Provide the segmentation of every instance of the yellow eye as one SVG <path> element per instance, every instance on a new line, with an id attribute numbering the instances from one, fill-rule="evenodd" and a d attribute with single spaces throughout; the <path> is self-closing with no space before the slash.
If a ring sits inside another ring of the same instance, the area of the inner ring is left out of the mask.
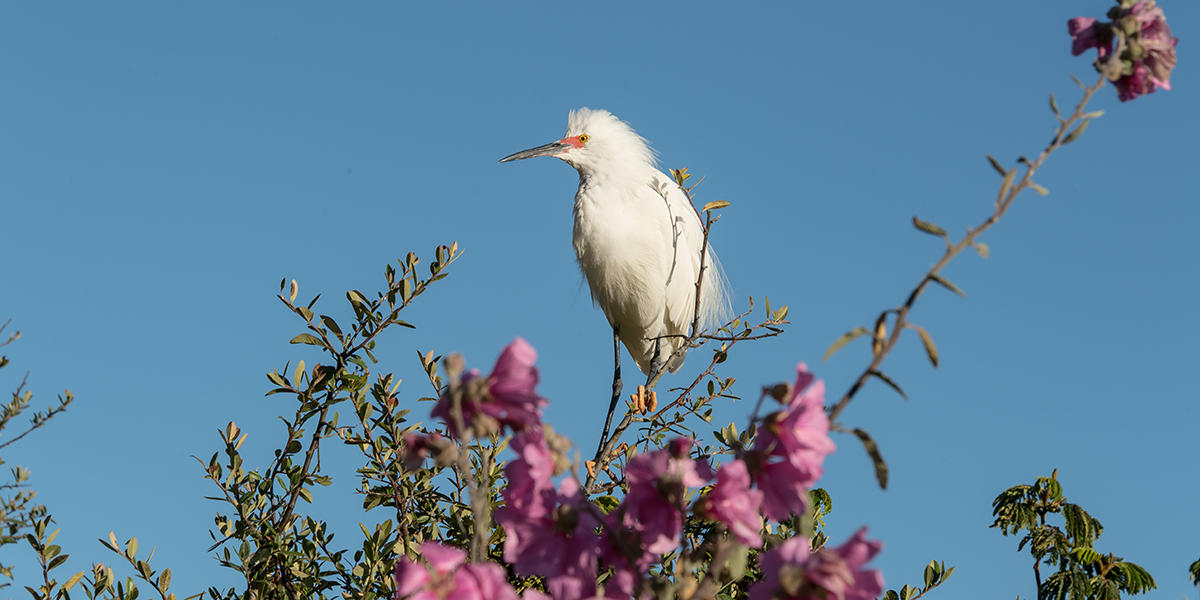
<path id="1" fill-rule="evenodd" d="M 581 134 L 583 135 L 578 136 L 578 141 L 579 139 L 580 143 L 586 144 L 590 138 L 590 136 L 586 134 Z"/>

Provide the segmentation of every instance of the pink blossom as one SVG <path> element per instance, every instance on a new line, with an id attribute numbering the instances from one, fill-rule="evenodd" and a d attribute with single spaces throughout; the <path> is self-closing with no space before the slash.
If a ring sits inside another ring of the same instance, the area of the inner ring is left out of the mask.
<path id="1" fill-rule="evenodd" d="M 510 513 L 516 512 L 526 517 L 537 518 L 548 515 L 553 508 L 554 498 L 554 488 L 551 480 L 554 466 L 552 455 L 545 441 L 543 433 L 540 429 L 531 429 L 514 436 L 509 446 L 517 456 L 505 466 L 507 484 L 502 493 L 506 503 L 505 510 Z"/>
<path id="2" fill-rule="evenodd" d="M 1077 17 L 1068 21 L 1068 31 L 1072 38 L 1072 52 L 1077 55 L 1092 47 L 1097 47 L 1099 62 L 1109 59 L 1115 35 L 1121 38 L 1119 64 L 1097 64 L 1098 69 L 1109 74 L 1121 101 L 1128 101 L 1160 89 L 1171 90 L 1170 75 L 1176 64 L 1176 46 L 1179 40 L 1173 36 L 1162 9 L 1152 0 L 1141 0 L 1128 7 L 1114 7 L 1109 13 L 1113 22 L 1100 22 L 1090 17 Z"/>
<path id="3" fill-rule="evenodd" d="M 474 371 L 466 374 L 460 383 L 463 420 L 468 429 L 483 415 L 518 432 L 541 424 L 541 410 L 548 402 L 535 391 L 538 380 L 538 372 L 535 363 L 537 356 L 536 350 L 519 336 L 503 350 L 484 386 L 470 385 L 479 376 Z M 439 400 L 432 413 L 446 422 L 452 435 L 461 438 L 451 414 L 452 393 L 446 392 Z M 476 389 L 481 387 L 486 391 L 481 394 Z"/>
<path id="4" fill-rule="evenodd" d="M 436 432 L 426 435 L 412 430 L 403 436 L 405 450 L 403 461 L 406 469 L 411 471 L 421 467 L 425 459 L 429 457 L 432 451 L 437 450 L 444 442 L 444 438 Z"/>
<path id="5" fill-rule="evenodd" d="M 1121 76 L 1114 84 L 1117 89 L 1119 100 L 1124 102 L 1155 91 L 1156 87 L 1155 83 L 1150 76 L 1150 71 L 1144 66 L 1139 64 L 1135 66 L 1132 73 L 1128 75 Z"/>
<path id="6" fill-rule="evenodd" d="M 763 578 L 750 589 L 751 600 L 785 599 L 790 600 L 873 600 L 883 592 L 883 580 L 880 571 L 862 569 L 882 548 L 881 542 L 866 540 L 866 529 L 862 528 L 843 545 L 835 549 L 824 548 L 811 553 L 809 540 L 801 537 L 791 538 L 778 547 L 761 555 L 759 562 Z"/>
<path id="7" fill-rule="evenodd" d="M 1173 36 L 1162 9 L 1152 1 L 1140 1 L 1129 9 L 1129 16 L 1136 20 L 1139 27 L 1137 42 L 1145 52 L 1138 66 L 1143 66 L 1150 71 L 1147 78 L 1154 87 L 1170 90 L 1170 75 L 1176 64 L 1175 48 L 1179 40 Z M 1135 66 L 1135 76 L 1137 71 Z"/>
<path id="8" fill-rule="evenodd" d="M 771 519 L 781 521 L 806 510 L 807 497 L 805 493 L 823 474 L 822 460 L 836 448 L 829 436 L 829 423 L 824 408 L 824 382 L 813 377 L 803 362 L 797 365 L 797 378 L 791 398 L 782 410 L 767 416 L 758 433 L 753 451 L 746 457 L 759 488 L 764 494 L 763 512 Z"/>
<path id="9" fill-rule="evenodd" d="M 521 576 L 543 575 L 555 600 L 577 600 L 594 590 L 601 539 L 593 532 L 598 523 L 586 506 L 577 482 L 571 478 L 564 479 L 556 492 L 552 485 L 553 458 L 540 429 L 530 429 L 519 434 L 512 440 L 512 447 L 518 456 L 505 467 L 508 484 L 502 492 L 506 504 L 495 512 L 496 520 L 506 530 L 504 557 Z"/>
<path id="10" fill-rule="evenodd" d="M 710 518 L 726 525 L 743 545 L 758 547 L 762 545 L 761 531 L 763 524 L 759 511 L 763 501 L 763 491 L 750 489 L 751 481 L 745 463 L 741 460 L 734 460 L 721 467 L 716 474 L 716 483 L 702 504 L 704 513 Z"/>
<path id="11" fill-rule="evenodd" d="M 677 438 L 666 448 L 637 456 L 629 460 L 624 471 L 629 490 L 621 506 L 623 524 L 640 534 L 645 550 L 654 555 L 667 553 L 676 547 L 682 527 L 685 494 L 687 489 L 703 486 L 710 476 L 707 464 L 700 467 L 688 455 L 692 442 L 683 438 Z"/>
<path id="12" fill-rule="evenodd" d="M 1072 55 L 1079 55 L 1091 48 L 1097 48 L 1099 59 L 1103 60 L 1111 53 L 1112 35 L 1111 30 L 1106 22 L 1102 27 L 1097 27 L 1097 19 L 1086 17 L 1077 17 L 1068 21 L 1068 31 L 1072 38 Z"/>
<path id="13" fill-rule="evenodd" d="M 420 546 L 421 557 L 424 561 L 424 565 L 406 557 L 401 557 L 395 566 L 394 575 L 396 587 L 395 600 L 518 600 L 515 591 L 508 585 L 504 569 L 497 563 L 465 564 L 466 552 L 434 542 L 426 542 Z"/>

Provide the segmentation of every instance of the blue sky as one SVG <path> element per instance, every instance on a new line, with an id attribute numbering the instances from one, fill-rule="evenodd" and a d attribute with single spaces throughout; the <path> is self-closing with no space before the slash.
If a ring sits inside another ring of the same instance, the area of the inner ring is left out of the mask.
<path id="1" fill-rule="evenodd" d="M 720 416 L 744 422 L 759 385 L 791 378 L 796 361 L 807 361 L 839 396 L 868 358 L 861 343 L 820 364 L 829 342 L 899 301 L 940 253 L 940 242 L 911 228 L 914 213 L 959 234 L 988 215 L 998 181 L 983 158 L 1034 155 L 1052 134 L 1047 92 L 1066 106 L 1078 97 L 1069 73 L 1091 81 L 1090 58 L 1070 56 L 1065 22 L 1075 15 L 1102 16 L 1109 4 L 1098 1 L 937 2 L 795 3 L 741 7 L 711 3 L 400 4 L 10 4 L 0 10 L 3 218 L 0 314 L 24 332 L 3 383 L 13 388 L 24 369 L 42 400 L 69 386 L 78 403 L 46 430 L 9 449 L 5 461 L 33 468 L 35 486 L 58 520 L 73 569 L 111 559 L 95 538 L 137 535 L 185 593 L 237 581 L 205 552 L 215 503 L 194 459 L 217 450 L 216 429 L 232 419 L 250 434 L 244 451 L 264 462 L 282 433 L 274 416 L 291 408 L 281 396 L 263 397 L 266 371 L 311 354 L 287 342 L 300 328 L 274 297 L 280 278 L 298 278 L 303 297 L 323 291 L 325 310 L 346 313 L 338 299 L 347 288 L 377 289 L 388 260 L 455 240 L 467 251 L 460 263 L 407 317 L 419 327 L 383 340 L 380 361 L 406 380 L 401 394 L 424 395 L 414 349 L 463 352 L 471 364 L 489 367 L 502 346 L 520 334 L 540 350 L 548 419 L 586 448 L 594 447 L 611 373 L 608 327 L 577 272 L 569 240 L 575 173 L 552 159 L 497 165 L 500 156 L 561 137 L 571 107 L 608 108 L 651 140 L 666 165 L 706 176 L 698 198 L 732 202 L 713 237 L 742 307 L 748 295 L 790 305 L 793 325 L 782 338 L 738 349 L 725 369 L 747 400 L 723 407 Z M 1106 525 L 1100 545 L 1150 569 L 1164 597 L 1197 596 L 1184 571 L 1199 556 L 1196 344 L 1197 104 L 1189 55 L 1200 7 L 1182 0 L 1162 0 L 1182 48 L 1174 88 L 1123 105 L 1106 89 L 1091 106 L 1108 111 L 1078 143 L 1053 156 L 1039 179 L 1051 196 L 1025 195 L 986 239 L 992 258 L 963 255 L 946 272 L 969 298 L 931 290 L 911 316 L 937 339 L 943 365 L 931 370 L 914 336 L 885 365 L 912 397 L 907 403 L 880 385 L 867 387 L 843 418 L 874 433 L 893 470 L 890 490 L 879 491 L 858 442 L 841 436 L 822 483 L 835 497 L 830 532 L 836 542 L 864 523 L 887 545 L 877 562 L 890 586 L 918 582 L 923 564 L 934 557 L 959 567 L 939 597 L 1033 597 L 1029 559 L 988 526 L 992 498 L 1006 487 L 1058 469 L 1069 497 Z M 343 483 L 318 496 L 318 512 L 353 538 L 363 516 L 354 497 L 351 455 L 330 445 L 328 465 Z"/>

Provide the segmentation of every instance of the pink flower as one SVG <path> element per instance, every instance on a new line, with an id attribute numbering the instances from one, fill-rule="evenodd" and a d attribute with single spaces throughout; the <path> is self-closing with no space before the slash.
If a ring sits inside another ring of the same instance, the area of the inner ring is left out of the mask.
<path id="1" fill-rule="evenodd" d="M 824 382 L 813 377 L 803 362 L 797 365 L 797 378 L 791 398 L 783 410 L 768 415 L 758 433 L 753 451 L 746 457 L 759 488 L 764 494 L 763 513 L 773 520 L 781 521 L 807 510 L 807 495 L 803 492 L 810 488 L 823 474 L 822 460 L 836 448 L 829 436 L 829 423 L 824 408 Z"/>
<path id="2" fill-rule="evenodd" d="M 552 485 L 553 458 L 540 429 L 530 429 L 519 434 L 512 440 L 512 447 L 518 456 L 505 467 L 508 483 L 503 492 L 505 505 L 496 511 L 496 521 L 504 527 L 506 534 L 504 557 L 519 575 L 526 576 L 539 575 L 545 577 L 554 600 L 577 600 L 594 590 L 601 539 L 594 533 L 597 523 L 586 505 L 575 479 L 564 479 L 556 492 Z"/>
<path id="3" fill-rule="evenodd" d="M 716 482 L 703 504 L 703 511 L 710 518 L 726 525 L 742 544 L 758 548 L 763 542 L 760 534 L 763 524 L 759 511 L 763 501 L 763 491 L 750 489 L 751 481 L 745 463 L 740 460 L 734 460 L 721 467 L 716 474 Z"/>
<path id="4" fill-rule="evenodd" d="M 552 455 L 545 441 L 543 433 L 540 429 L 531 429 L 520 433 L 512 439 L 510 446 L 517 457 L 505 466 L 507 484 L 503 491 L 506 506 L 500 511 L 515 512 L 526 517 L 536 518 L 548 515 L 553 508 L 554 498 L 554 487 L 551 480 L 554 466 Z"/>
<path id="5" fill-rule="evenodd" d="M 440 465 L 445 458 L 444 453 L 452 448 L 450 442 L 437 433 L 427 434 L 411 431 L 403 435 L 404 446 L 403 457 L 405 468 L 410 471 L 419 469 L 427 458 L 432 454 Z"/>
<path id="6" fill-rule="evenodd" d="M 476 372 L 467 373 L 458 385 L 458 395 L 448 390 L 439 400 L 432 413 L 447 423 L 450 433 L 456 437 L 462 437 L 454 421 L 451 410 L 452 401 L 459 400 L 462 404 L 462 418 L 467 429 L 474 430 L 483 421 L 491 419 L 518 432 L 541 424 L 541 409 L 548 403 L 545 399 L 538 396 L 535 389 L 538 382 L 538 372 L 535 364 L 537 351 L 519 336 L 504 349 L 484 386 L 472 382 L 479 378 Z"/>
<path id="7" fill-rule="evenodd" d="M 1156 87 L 1154 82 L 1150 76 L 1150 71 L 1144 66 L 1139 64 L 1135 66 L 1133 72 L 1128 75 L 1121 76 L 1114 84 L 1117 89 L 1119 100 L 1123 102 L 1131 100 L 1143 95 L 1155 91 Z"/>
<path id="8" fill-rule="evenodd" d="M 688 456 L 691 444 L 690 440 L 678 438 L 667 448 L 634 457 L 626 464 L 625 475 L 629 490 L 621 506 L 623 524 L 640 534 L 642 543 L 648 553 L 656 555 L 671 551 L 676 547 L 682 527 L 685 494 L 687 489 L 702 486 L 711 477 L 706 463 L 698 469 L 697 463 Z"/>
<path id="9" fill-rule="evenodd" d="M 1102 60 L 1108 56 L 1111 52 L 1112 37 L 1111 30 L 1106 22 L 1104 27 L 1097 27 L 1097 19 L 1086 17 L 1077 17 L 1068 21 L 1068 31 L 1072 38 L 1072 54 L 1078 56 L 1088 49 L 1095 47 L 1098 51 L 1098 58 Z"/>
<path id="10" fill-rule="evenodd" d="M 515 591 L 508 585 L 504 569 L 497 563 L 465 564 L 466 552 L 431 541 L 420 545 L 421 556 L 426 564 L 421 564 L 406 557 L 401 557 L 395 566 L 394 575 L 396 587 L 395 600 L 518 600 Z"/>
<path id="11" fill-rule="evenodd" d="M 751 600 L 781 599 L 786 600 L 875 600 L 883 591 L 883 579 L 879 571 L 863 569 L 864 565 L 880 551 L 883 545 L 879 542 L 866 540 L 866 529 L 862 528 L 840 547 L 832 550 L 826 548 L 810 553 L 810 542 L 806 538 L 798 537 L 791 538 L 778 547 L 761 555 L 759 562 L 763 578 L 750 589 Z"/>
<path id="12" fill-rule="evenodd" d="M 1170 90 L 1170 75 L 1176 64 L 1176 47 L 1178 39 L 1173 37 L 1162 10 L 1153 0 L 1141 0 L 1126 8 L 1120 6 L 1112 8 L 1109 13 L 1113 22 L 1100 22 L 1090 17 L 1077 17 L 1068 21 L 1068 31 L 1072 38 L 1072 53 L 1077 55 L 1092 47 L 1098 48 L 1098 70 L 1108 73 L 1116 88 L 1121 101 L 1131 100 L 1160 88 Z M 1122 49 L 1118 63 L 1100 64 L 1107 60 L 1112 51 L 1114 36 L 1120 36 Z"/>
<path id="13" fill-rule="evenodd" d="M 1137 2 L 1128 13 L 1136 21 L 1139 28 L 1137 41 L 1145 52 L 1140 62 L 1149 70 L 1148 80 L 1155 86 L 1170 91 L 1170 75 L 1176 64 L 1175 48 L 1179 40 L 1173 36 L 1161 8 L 1152 1 Z M 1131 56 L 1137 56 L 1135 51 Z"/>

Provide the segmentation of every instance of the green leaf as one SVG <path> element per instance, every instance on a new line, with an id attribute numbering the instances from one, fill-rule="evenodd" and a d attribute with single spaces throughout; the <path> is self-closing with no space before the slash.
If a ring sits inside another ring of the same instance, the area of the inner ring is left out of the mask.
<path id="1" fill-rule="evenodd" d="M 1049 195 L 1050 192 L 1044 187 L 1036 183 L 1031 182 L 1030 185 L 1031 188 L 1040 195 L 1045 196 Z"/>
<path id="2" fill-rule="evenodd" d="M 990 155 L 986 155 L 986 157 L 992 167 L 997 173 L 1003 177 L 1007 175 L 1007 171 L 995 158 Z"/>
<path id="3" fill-rule="evenodd" d="M 320 318 L 323 324 L 329 329 L 337 336 L 340 337 L 342 336 L 342 332 L 337 322 L 333 318 L 326 315 L 321 315 Z"/>
<path id="4" fill-rule="evenodd" d="M 1052 92 L 1049 97 L 1049 103 L 1053 113 L 1056 117 L 1060 117 L 1060 112 L 1054 95 Z"/>
<path id="5" fill-rule="evenodd" d="M 908 322 L 907 326 L 917 331 L 921 339 L 928 357 L 934 367 L 939 366 L 939 357 L 937 349 L 930 335 L 923 327 Z"/>
<path id="6" fill-rule="evenodd" d="M 990 248 L 986 243 L 980 242 L 976 242 L 972 244 L 975 249 L 981 257 L 985 259 L 989 258 L 990 252 Z"/>
<path id="7" fill-rule="evenodd" d="M 943 228 L 932 223 L 924 221 L 913 215 L 912 220 L 913 225 L 919 230 L 936 236 L 946 237 L 947 233 Z"/>
<path id="8" fill-rule="evenodd" d="M 730 205 L 730 202 L 722 200 L 718 200 L 716 201 L 712 201 L 705 204 L 702 209 L 702 212 L 706 212 L 719 209 L 724 208 Z"/>
<path id="9" fill-rule="evenodd" d="M 858 327 L 839 337 L 826 351 L 821 361 L 825 361 L 835 353 L 851 341 L 863 335 L 869 335 L 870 331 L 864 327 Z"/>
<path id="10" fill-rule="evenodd" d="M 84 575 L 84 571 L 80 571 L 69 578 L 63 585 L 63 591 L 69 591 L 73 587 L 81 580 Z"/>
<path id="11" fill-rule="evenodd" d="M 1090 122 L 1090 119 L 1085 119 L 1077 126 L 1062 140 L 1061 145 L 1067 145 L 1077 140 L 1087 128 Z"/>
<path id="12" fill-rule="evenodd" d="M 594 500 L 598 507 L 606 514 L 614 510 L 620 505 L 620 501 L 616 497 L 609 495 L 605 495 L 594 498 Z"/>
<path id="13" fill-rule="evenodd" d="M 931 560 L 925 567 L 923 575 L 924 584 L 925 588 L 928 588 L 938 581 L 940 570 L 938 563 Z"/>
<path id="14" fill-rule="evenodd" d="M 1017 169 L 1013 168 L 1007 172 L 1000 188 L 997 199 L 997 204 L 1002 203 L 1009 192 L 1017 174 Z"/>
<path id="15" fill-rule="evenodd" d="M 947 289 L 965 298 L 966 294 L 954 284 L 937 274 L 929 274 L 929 279 L 941 285 Z"/>
<path id="16" fill-rule="evenodd" d="M 869 434 L 864 429 L 856 428 L 851 431 L 862 443 L 866 451 L 873 462 L 877 481 L 881 489 L 886 489 L 888 481 L 888 467 L 882 456 L 877 444 Z"/>
<path id="17" fill-rule="evenodd" d="M 47 570 L 53 570 L 59 566 L 69 558 L 69 554 L 63 554 L 56 556 L 47 563 Z"/>
<path id="18" fill-rule="evenodd" d="M 873 369 L 868 372 L 868 374 L 874 376 L 879 379 L 898 393 L 905 399 L 909 399 L 906 394 L 896 382 L 880 371 Z"/>
<path id="19" fill-rule="evenodd" d="M 322 346 L 323 342 L 317 337 L 308 333 L 301 333 L 290 340 L 290 344 L 305 344 L 317 346 Z"/>

